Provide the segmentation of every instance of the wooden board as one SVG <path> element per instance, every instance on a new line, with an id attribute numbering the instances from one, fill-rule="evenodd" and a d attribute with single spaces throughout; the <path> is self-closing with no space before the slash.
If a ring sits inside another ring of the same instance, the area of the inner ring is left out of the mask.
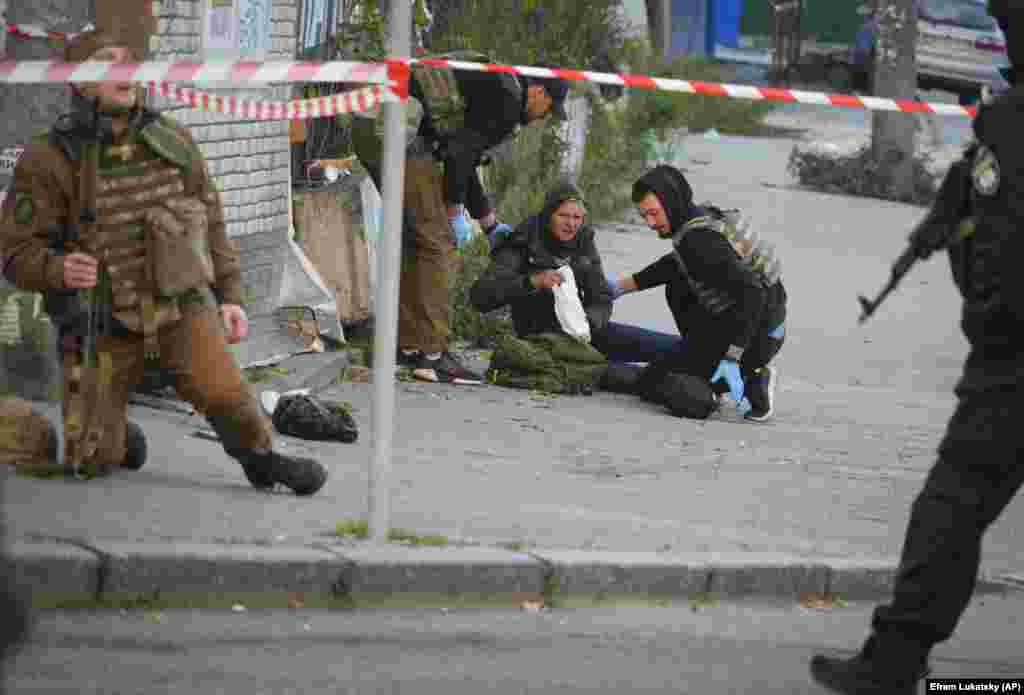
<path id="1" fill-rule="evenodd" d="M 353 191 L 350 186 L 332 188 L 295 191 L 293 198 L 295 205 L 294 215 L 297 243 L 315 266 L 329 289 L 335 292 L 339 320 L 344 324 L 358 323 L 370 317 L 370 288 L 367 244 L 360 229 L 354 228 L 352 211 L 358 191 Z"/>

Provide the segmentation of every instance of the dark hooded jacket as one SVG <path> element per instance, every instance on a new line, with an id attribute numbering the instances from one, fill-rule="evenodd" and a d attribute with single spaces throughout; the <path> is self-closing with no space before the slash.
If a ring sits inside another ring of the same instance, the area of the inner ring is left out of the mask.
<path id="1" fill-rule="evenodd" d="M 728 240 L 716 231 L 699 227 L 683 231 L 685 223 L 705 213 L 693 201 L 693 192 L 685 178 L 675 167 L 659 166 L 646 173 L 636 184 L 634 191 L 655 193 L 666 211 L 672 229 L 674 250 L 633 276 L 639 289 L 643 290 L 660 285 L 669 285 L 667 296 L 672 313 L 682 333 L 691 326 L 710 324 L 713 328 L 710 335 L 695 334 L 690 338 L 718 346 L 706 360 L 712 369 L 732 345 L 745 350 L 759 328 L 769 317 L 776 326 L 784 320 L 784 307 L 769 299 L 769 295 L 782 295 L 765 289 L 757 275 L 745 264 Z"/>
<path id="2" fill-rule="evenodd" d="M 595 241 L 595 231 L 588 225 L 581 226 L 573 240 L 564 243 L 551 236 L 548 225 L 554 211 L 563 201 L 556 198 L 548 201 L 543 211 L 520 224 L 509 237 L 492 250 L 492 264 L 470 290 L 471 303 L 482 313 L 510 304 L 516 335 L 524 336 L 548 332 L 562 332 L 554 308 L 554 295 L 551 289 L 535 289 L 530 282 L 530 275 L 541 271 L 555 269 L 567 263 L 572 269 L 592 334 L 606 329 L 612 313 L 612 299 Z"/>

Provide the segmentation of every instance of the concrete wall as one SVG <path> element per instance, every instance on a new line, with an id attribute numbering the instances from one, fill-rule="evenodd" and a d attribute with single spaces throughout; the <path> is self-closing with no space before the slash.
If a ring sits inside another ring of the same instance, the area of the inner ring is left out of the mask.
<path id="1" fill-rule="evenodd" d="M 210 172 L 222 192 L 229 236 L 237 239 L 242 250 L 244 284 L 248 290 L 246 299 L 251 314 L 274 308 L 282 286 L 282 255 L 287 247 L 290 213 L 290 150 L 287 121 L 250 121 L 193 110 L 162 98 L 154 98 L 151 105 L 188 126 L 208 161 Z M 164 0 L 153 5 L 158 21 L 158 33 L 151 45 L 153 60 L 201 59 L 202 0 Z M 262 0 L 271 6 L 271 42 L 265 60 L 287 60 L 295 57 L 301 0 Z M 224 85 L 191 85 L 206 92 L 251 99 L 288 100 L 292 93 L 292 85 L 228 87 Z"/>
<path id="2" fill-rule="evenodd" d="M 48 127 L 60 113 L 66 110 L 68 90 L 64 85 L 0 85 L 0 149 L 24 145 L 37 129 Z M 83 0 L 6 0 L 6 20 L 19 25 L 34 25 L 60 32 L 77 32 L 95 16 L 94 2 Z M 5 33 L 7 58 L 11 60 L 52 60 L 59 54 L 60 44 L 38 39 L 26 39 L 10 36 Z"/>

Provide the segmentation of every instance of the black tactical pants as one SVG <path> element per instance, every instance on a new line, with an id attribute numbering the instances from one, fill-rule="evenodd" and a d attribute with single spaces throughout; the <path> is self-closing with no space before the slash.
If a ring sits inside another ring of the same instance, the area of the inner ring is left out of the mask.
<path id="1" fill-rule="evenodd" d="M 892 602 L 874 610 L 873 627 L 882 642 L 888 632 L 921 644 L 925 652 L 952 634 L 974 591 L 980 562 L 981 539 L 987 528 L 997 519 L 1024 482 L 1024 430 L 1021 426 L 1022 408 L 1017 386 L 1010 386 L 998 391 L 962 395 L 939 449 L 939 456 L 912 508 Z"/>
<path id="2" fill-rule="evenodd" d="M 720 317 L 710 313 L 693 300 L 688 283 L 682 277 L 666 285 L 666 299 L 680 333 L 686 340 L 685 348 L 672 359 L 672 370 L 697 377 L 704 380 L 710 380 L 718 366 L 722 356 L 729 347 L 732 337 L 723 327 L 723 322 Z M 755 332 L 741 359 L 741 373 L 745 380 L 758 369 L 769 364 L 781 349 L 785 339 L 776 335 L 776 330 L 786 319 L 787 295 L 780 281 L 768 290 L 766 304 Z"/>

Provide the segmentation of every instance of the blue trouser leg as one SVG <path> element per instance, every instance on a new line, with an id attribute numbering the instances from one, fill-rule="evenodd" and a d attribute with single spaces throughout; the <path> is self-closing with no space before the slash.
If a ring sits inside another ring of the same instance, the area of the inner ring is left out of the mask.
<path id="1" fill-rule="evenodd" d="M 683 350 L 684 340 L 681 336 L 654 331 L 631 325 L 609 322 L 606 328 L 592 337 L 592 344 L 607 357 L 610 363 L 647 363 L 667 353 Z"/>

